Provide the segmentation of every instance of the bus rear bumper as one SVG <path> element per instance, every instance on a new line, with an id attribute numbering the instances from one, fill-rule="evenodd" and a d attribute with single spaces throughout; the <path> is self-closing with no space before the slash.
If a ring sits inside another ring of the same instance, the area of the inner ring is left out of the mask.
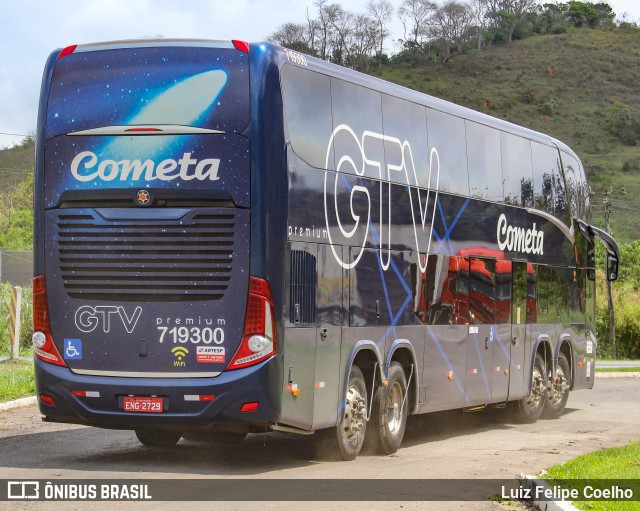
<path id="1" fill-rule="evenodd" d="M 193 429 L 223 427 L 243 427 L 248 430 L 262 428 L 277 421 L 280 415 L 281 357 L 277 356 L 255 366 L 232 371 L 226 371 L 214 378 L 119 378 L 99 376 L 77 375 L 67 368 L 53 365 L 35 359 L 35 370 L 40 411 L 48 421 L 81 424 L 105 428 L 132 429 L 144 427 L 161 427 L 177 429 Z M 159 413 L 124 412 L 122 402 L 124 396 L 159 396 L 163 398 L 163 411 Z M 257 409 L 250 411 L 240 411 L 244 404 L 258 402 Z M 55 406 L 44 404 L 41 395 L 54 399 Z M 209 396 L 207 400 L 199 400 L 195 396 Z"/>

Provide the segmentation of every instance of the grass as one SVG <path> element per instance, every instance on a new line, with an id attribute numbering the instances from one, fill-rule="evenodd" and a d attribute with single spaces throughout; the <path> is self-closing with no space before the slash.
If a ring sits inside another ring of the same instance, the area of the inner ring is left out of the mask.
<path id="1" fill-rule="evenodd" d="M 35 381 L 32 361 L 18 360 L 7 360 L 0 363 L 0 403 L 10 401 L 19 398 L 35 395 L 36 391 L 35 386 Z"/>
<path id="2" fill-rule="evenodd" d="M 552 466 L 544 477 L 548 480 L 562 480 L 571 486 L 579 489 L 591 481 L 606 479 L 611 479 L 613 486 L 617 481 L 628 480 L 640 480 L 640 442 L 630 442 L 627 446 L 600 450 L 576 458 L 564 464 Z M 636 510 L 640 510 L 640 501 L 583 501 L 577 500 L 573 503 L 578 509 L 587 510 Z M 640 481 L 636 481 L 635 488 L 636 499 Z M 576 480 L 574 485 L 565 480 Z"/>
<path id="3" fill-rule="evenodd" d="M 596 372 L 640 372 L 640 367 L 621 367 L 619 368 L 598 368 L 597 367 Z"/>

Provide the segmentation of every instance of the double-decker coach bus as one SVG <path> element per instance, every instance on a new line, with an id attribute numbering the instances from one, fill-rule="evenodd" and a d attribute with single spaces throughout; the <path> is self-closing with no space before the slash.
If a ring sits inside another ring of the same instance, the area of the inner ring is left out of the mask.
<path id="1" fill-rule="evenodd" d="M 46 63 L 38 117 L 35 192 L 34 348 L 39 406 L 45 420 L 134 430 L 142 444 L 167 447 L 192 430 L 239 440 L 248 432 L 275 430 L 317 435 L 343 459 L 354 459 L 365 441 L 381 453 L 393 453 L 401 445 L 408 415 L 447 409 L 479 409 L 511 403 L 524 421 L 562 413 L 570 391 L 593 386 L 597 342 L 594 333 L 594 240 L 598 236 L 607 247 L 608 279 L 616 279 L 620 251 L 612 238 L 591 224 L 588 189 L 581 163 L 572 149 L 546 135 L 277 46 L 233 41 L 145 40 L 73 46 L 54 52 Z"/>

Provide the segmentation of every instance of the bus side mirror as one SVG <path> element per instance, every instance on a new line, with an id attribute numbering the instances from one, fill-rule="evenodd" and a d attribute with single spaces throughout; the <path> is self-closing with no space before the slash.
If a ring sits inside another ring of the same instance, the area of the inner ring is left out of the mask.
<path id="1" fill-rule="evenodd" d="M 614 281 L 618 279 L 619 264 L 619 260 L 616 256 L 611 254 L 607 254 L 606 259 L 606 272 L 608 281 Z"/>

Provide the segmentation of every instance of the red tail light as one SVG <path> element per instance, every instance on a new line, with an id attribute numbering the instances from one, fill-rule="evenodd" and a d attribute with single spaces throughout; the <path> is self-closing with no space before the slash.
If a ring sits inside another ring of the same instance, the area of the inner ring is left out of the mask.
<path id="1" fill-rule="evenodd" d="M 42 361 L 61 366 L 66 366 L 52 339 L 50 323 L 48 313 L 48 306 L 44 276 L 41 275 L 34 278 L 33 283 L 33 335 L 34 353 Z"/>
<path id="2" fill-rule="evenodd" d="M 250 283 L 242 342 L 228 367 L 229 370 L 237 369 L 250 366 L 262 362 L 276 353 L 276 330 L 273 300 L 269 283 L 265 280 L 250 276 Z"/>
<path id="3" fill-rule="evenodd" d="M 41 393 L 40 397 L 40 401 L 44 404 L 55 407 L 56 403 L 54 399 L 50 396 Z"/>
<path id="4" fill-rule="evenodd" d="M 232 42 L 234 46 L 237 50 L 243 51 L 245 53 L 249 54 L 250 48 L 248 43 L 244 41 L 238 40 L 232 40 Z"/>
<path id="5" fill-rule="evenodd" d="M 59 54 L 58 55 L 57 60 L 59 60 L 63 58 L 68 55 L 72 54 L 75 50 L 77 46 L 78 45 L 70 45 L 61 50 Z"/>

